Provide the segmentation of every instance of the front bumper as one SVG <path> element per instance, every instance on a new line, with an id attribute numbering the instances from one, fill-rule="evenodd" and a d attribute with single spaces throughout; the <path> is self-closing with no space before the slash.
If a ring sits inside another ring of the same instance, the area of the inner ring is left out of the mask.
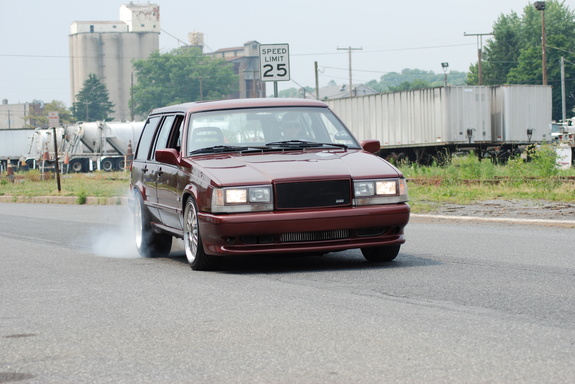
<path id="1" fill-rule="evenodd" d="M 409 220 L 410 206 L 404 203 L 397 204 L 354 207 L 338 209 L 323 209 L 302 211 L 266 212 L 220 215 L 205 213 L 199 213 L 200 233 L 206 253 L 213 255 L 234 255 L 257 254 L 327 252 L 358 248 L 401 244 L 405 242 L 404 229 Z"/>

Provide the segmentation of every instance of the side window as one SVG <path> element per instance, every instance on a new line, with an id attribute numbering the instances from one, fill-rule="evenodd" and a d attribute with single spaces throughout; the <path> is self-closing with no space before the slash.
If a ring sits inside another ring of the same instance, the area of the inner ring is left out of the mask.
<path id="1" fill-rule="evenodd" d="M 167 148 L 173 148 L 180 152 L 181 146 L 181 137 L 182 133 L 181 129 L 184 118 L 183 114 L 175 116 L 175 120 L 169 137 L 168 142 Z"/>
<path id="2" fill-rule="evenodd" d="M 161 118 L 160 116 L 156 116 L 148 119 L 143 129 L 138 145 L 135 157 L 135 160 L 147 160 L 150 153 L 150 149 L 154 136 L 156 130 Z"/>
<path id="3" fill-rule="evenodd" d="M 171 115 L 165 117 L 159 130 L 156 140 L 154 148 L 154 153 L 152 154 L 152 158 L 156 157 L 155 156 L 155 151 L 160 149 L 171 148 L 175 149 L 180 151 L 181 133 L 181 127 L 183 120 L 183 115 Z"/>
<path id="4" fill-rule="evenodd" d="M 160 149 L 164 149 L 168 147 L 168 141 L 173 123 L 175 119 L 174 115 L 166 116 L 164 120 L 157 136 L 154 148 L 154 152 Z M 152 157 L 153 158 L 155 157 L 153 152 Z"/>

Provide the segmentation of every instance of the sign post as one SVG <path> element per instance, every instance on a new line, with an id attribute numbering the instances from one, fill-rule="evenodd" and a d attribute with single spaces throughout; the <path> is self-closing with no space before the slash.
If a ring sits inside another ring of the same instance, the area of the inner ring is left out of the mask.
<path id="1" fill-rule="evenodd" d="M 59 120 L 59 116 L 58 112 L 48 112 L 49 127 L 53 130 L 54 151 L 55 163 L 55 171 L 57 182 L 58 191 L 61 192 L 61 187 L 59 169 L 58 148 L 56 128 L 58 128 L 60 124 Z"/>
<path id="2" fill-rule="evenodd" d="M 260 78 L 262 82 L 274 81 L 274 97 L 278 98 L 278 90 L 277 81 L 290 81 L 289 54 L 289 44 L 261 44 L 259 48 L 260 54 Z"/>

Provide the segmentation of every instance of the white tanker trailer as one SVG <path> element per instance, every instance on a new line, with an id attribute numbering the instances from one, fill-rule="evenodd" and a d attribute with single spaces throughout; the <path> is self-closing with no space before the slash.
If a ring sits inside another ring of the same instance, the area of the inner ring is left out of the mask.
<path id="1" fill-rule="evenodd" d="M 56 128 L 56 135 L 58 158 L 63 171 L 82 172 L 97 170 L 111 171 L 124 169 L 126 157 L 129 151 L 129 147 L 136 144 L 145 122 L 79 122 L 64 128 Z M 54 147 L 53 128 L 40 128 L 35 130 L 31 140 L 31 150 L 26 159 L 28 166 L 32 168 L 38 168 L 39 162 L 48 157 L 52 162 L 54 159 Z"/>

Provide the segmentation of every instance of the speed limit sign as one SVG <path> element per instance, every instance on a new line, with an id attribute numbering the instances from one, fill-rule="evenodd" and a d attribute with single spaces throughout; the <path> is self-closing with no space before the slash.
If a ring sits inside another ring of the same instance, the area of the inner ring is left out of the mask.
<path id="1" fill-rule="evenodd" d="M 289 58 L 289 44 L 262 44 L 260 47 L 260 77 L 262 82 L 271 81 L 290 81 Z"/>

